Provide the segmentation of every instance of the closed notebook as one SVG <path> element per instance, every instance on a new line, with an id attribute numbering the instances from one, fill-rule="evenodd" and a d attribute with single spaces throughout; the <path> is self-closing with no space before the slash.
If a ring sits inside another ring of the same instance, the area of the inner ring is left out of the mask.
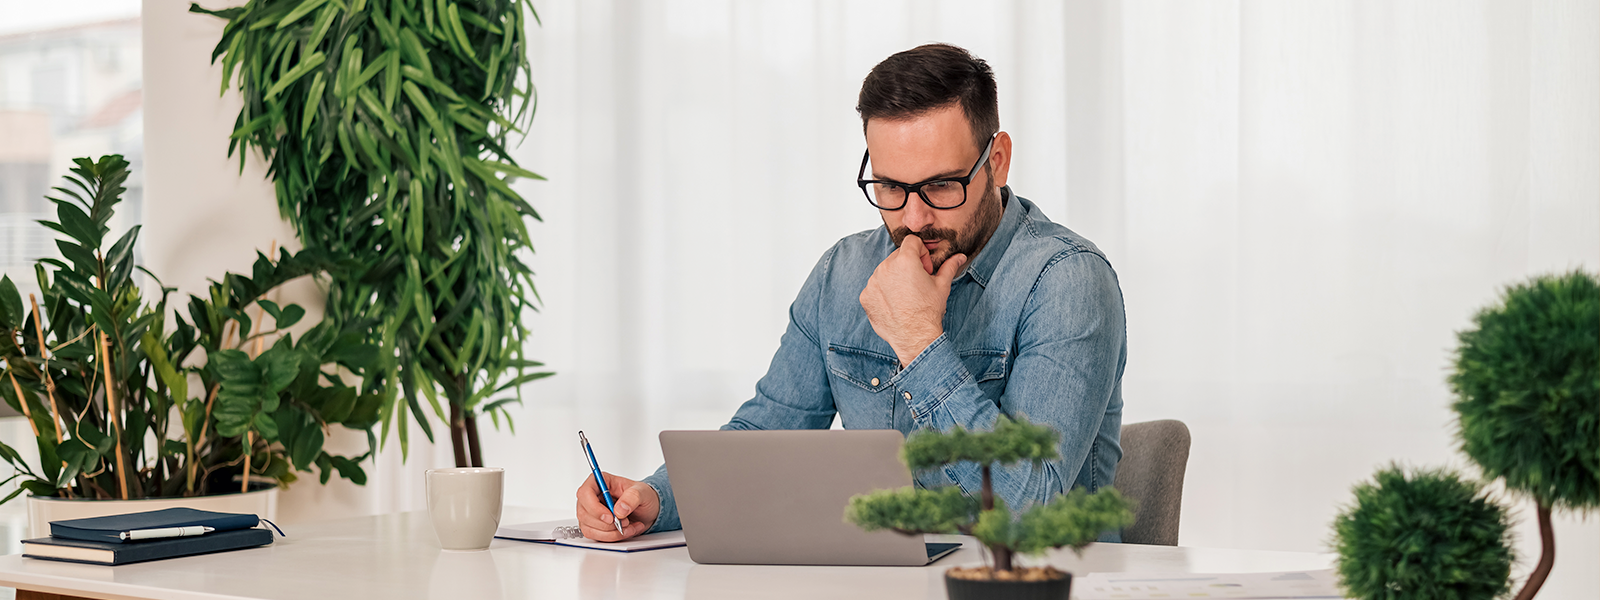
<path id="1" fill-rule="evenodd" d="M 163 538 L 130 542 L 115 542 L 87 541 L 54 537 L 23 540 L 23 557 L 102 565 L 117 565 L 240 549 L 267 545 L 273 543 L 273 533 L 266 529 L 235 529 L 228 531 L 217 531 L 198 536 Z"/>
<path id="2" fill-rule="evenodd" d="M 184 508 L 171 508 L 160 510 L 81 519 L 54 521 L 50 523 L 52 538 L 111 543 L 131 543 L 121 539 L 120 534 L 128 531 L 182 527 L 208 526 L 219 532 L 252 528 L 260 523 L 259 517 L 253 514 L 225 513 Z"/>
<path id="3" fill-rule="evenodd" d="M 619 542 L 600 542 L 583 537 L 575 519 L 541 522 L 500 527 L 494 536 L 503 539 L 553 544 L 619 552 L 630 552 L 684 546 L 685 538 L 681 530 L 643 535 Z"/>

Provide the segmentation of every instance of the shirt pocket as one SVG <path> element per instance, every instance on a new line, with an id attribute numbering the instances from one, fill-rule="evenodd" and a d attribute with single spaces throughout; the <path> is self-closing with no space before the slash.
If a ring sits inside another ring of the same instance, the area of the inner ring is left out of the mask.
<path id="1" fill-rule="evenodd" d="M 827 367 L 833 376 L 871 393 L 876 393 L 888 387 L 891 379 L 897 371 L 898 359 L 875 352 L 834 344 L 830 344 L 827 350 L 825 361 Z"/>

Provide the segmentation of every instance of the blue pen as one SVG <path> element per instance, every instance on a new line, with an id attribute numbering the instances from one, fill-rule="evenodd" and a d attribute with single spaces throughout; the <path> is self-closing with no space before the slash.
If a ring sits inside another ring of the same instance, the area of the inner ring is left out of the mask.
<path id="1" fill-rule="evenodd" d="M 619 534 L 624 532 L 619 518 L 615 517 L 615 508 L 613 500 L 607 487 L 602 473 L 588 441 L 581 430 L 579 431 L 580 443 L 592 468 L 593 474 L 599 487 L 603 499 L 607 507 L 612 512 L 615 526 Z"/>

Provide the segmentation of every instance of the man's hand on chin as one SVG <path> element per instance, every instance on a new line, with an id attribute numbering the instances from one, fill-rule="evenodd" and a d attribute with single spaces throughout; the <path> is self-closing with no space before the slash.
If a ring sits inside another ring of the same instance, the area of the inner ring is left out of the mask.
<path id="1" fill-rule="evenodd" d="M 893 348 L 903 368 L 943 333 L 942 322 L 952 281 L 968 258 L 963 254 L 953 255 L 943 263 L 937 273 L 933 273 L 932 258 L 921 238 L 914 234 L 904 237 L 899 248 L 878 265 L 860 296 L 860 301 L 875 332 Z"/>

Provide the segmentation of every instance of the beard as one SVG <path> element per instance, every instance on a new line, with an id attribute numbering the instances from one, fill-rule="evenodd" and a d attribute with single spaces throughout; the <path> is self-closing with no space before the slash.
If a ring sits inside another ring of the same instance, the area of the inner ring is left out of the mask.
<path id="1" fill-rule="evenodd" d="M 959 230 L 929 226 L 916 233 L 903 226 L 890 231 L 893 243 L 898 249 L 907 235 L 915 234 L 925 242 L 939 240 L 946 242 L 931 254 L 933 272 L 937 272 L 946 260 L 957 254 L 965 254 L 969 264 L 983 248 L 995 230 L 1003 214 L 1003 208 L 997 187 L 990 187 L 981 198 L 971 220 Z M 920 198 L 909 198 L 908 201 L 920 201 Z"/>

